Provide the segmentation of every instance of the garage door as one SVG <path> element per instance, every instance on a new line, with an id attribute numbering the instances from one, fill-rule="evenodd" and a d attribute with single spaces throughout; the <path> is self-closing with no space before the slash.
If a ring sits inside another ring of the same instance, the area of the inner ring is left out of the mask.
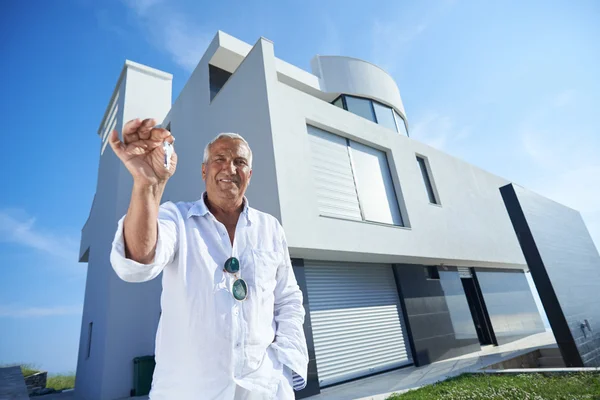
<path id="1" fill-rule="evenodd" d="M 316 262 L 305 262 L 305 272 L 311 321 L 320 387 L 409 364 L 412 362 L 408 345 L 404 332 L 402 312 L 391 266 L 374 264 L 351 264 Z"/>

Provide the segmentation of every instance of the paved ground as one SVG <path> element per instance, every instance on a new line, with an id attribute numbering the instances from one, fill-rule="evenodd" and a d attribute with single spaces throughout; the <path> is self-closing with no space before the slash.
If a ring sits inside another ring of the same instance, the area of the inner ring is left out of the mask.
<path id="1" fill-rule="evenodd" d="M 479 352 L 469 354 L 420 367 L 409 367 L 344 384 L 323 389 L 319 395 L 309 397 L 310 400 L 347 400 L 351 399 L 368 400 L 382 400 L 395 392 L 402 392 L 436 382 L 465 372 L 476 371 L 482 368 L 514 357 L 531 351 L 536 348 L 557 346 L 552 332 L 545 332 L 500 346 L 487 346 Z M 129 399 L 144 400 L 148 397 L 133 397 Z"/>
<path id="2" fill-rule="evenodd" d="M 32 397 L 32 399 L 47 400 L 75 400 L 74 391 L 72 390 L 67 390 L 69 391 L 65 391 L 58 393 L 51 394 L 40 396 Z"/>
<path id="3" fill-rule="evenodd" d="M 19 366 L 12 367 L 6 367 L 0 368 L 0 400 L 29 400 L 28 392 L 21 370 Z"/>
<path id="4" fill-rule="evenodd" d="M 505 345 L 495 347 L 491 346 L 486 347 L 481 351 L 434 363 L 421 367 L 408 367 L 386 373 L 323 389 L 319 395 L 309 397 L 310 400 L 346 400 L 350 399 L 371 400 L 382 400 L 395 392 L 403 392 L 468 372 L 475 371 L 492 364 L 515 357 L 541 347 L 556 347 L 554 336 L 551 332 L 537 334 Z"/>
<path id="5" fill-rule="evenodd" d="M 347 400 L 351 399 L 368 400 L 382 400 L 395 392 L 402 392 L 436 382 L 466 372 L 473 372 L 485 367 L 514 357 L 542 347 L 556 347 L 554 336 L 550 331 L 535 335 L 504 345 L 495 347 L 491 346 L 485 347 L 481 351 L 442 361 L 421 367 L 408 367 L 386 373 L 331 387 L 322 390 L 321 394 L 308 398 L 312 400 Z M 75 399 L 72 392 L 64 392 L 59 394 L 37 397 L 38 400 L 64 400 Z M 147 396 L 129 398 L 133 400 L 147 400 Z"/>

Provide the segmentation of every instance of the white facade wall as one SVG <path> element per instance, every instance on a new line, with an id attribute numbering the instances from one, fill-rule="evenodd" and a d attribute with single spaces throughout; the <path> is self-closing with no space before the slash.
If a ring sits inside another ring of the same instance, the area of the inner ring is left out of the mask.
<path id="1" fill-rule="evenodd" d="M 178 156 L 178 168 L 167 187 L 163 201 L 196 201 L 204 189 L 201 173 L 203 151 L 207 142 L 221 132 L 237 132 L 248 140 L 254 152 L 253 175 L 247 194 L 251 205 L 280 219 L 285 229 L 292 256 L 315 260 L 392 263 L 411 263 L 524 268 L 525 263 L 498 189 L 507 181 L 328 103 L 342 91 L 352 89 L 335 77 L 335 68 L 346 68 L 352 76 L 353 93 L 371 97 L 391 105 L 404 114 L 400 92 L 390 76 L 370 63 L 338 56 L 321 65 L 319 78 L 275 58 L 273 44 L 262 37 L 253 47 L 220 32 L 215 37 L 176 101 L 171 105 L 171 76 L 133 63 L 127 63 L 118 84 L 119 102 L 117 127 L 134 118 L 153 117 L 171 127 Z M 110 266 L 109 255 L 117 220 L 127 211 L 133 179 L 108 147 L 101 155 L 96 196 L 89 218 L 82 233 L 81 258 L 89 262 L 76 383 L 78 397 L 85 399 L 112 399 L 128 396 L 133 382 L 133 357 L 153 354 L 155 333 L 160 311 L 160 278 L 143 284 L 121 282 Z M 403 216 L 409 228 L 319 217 L 306 123 L 386 152 Z M 428 157 L 442 206 L 430 205 L 414 153 Z M 211 103 L 209 93 L 209 62 L 234 73 Z M 88 323 L 94 321 L 91 355 L 87 360 Z M 366 74 L 361 84 L 360 71 Z"/>
<path id="2" fill-rule="evenodd" d="M 328 93 L 342 93 L 356 95 L 373 99 L 393 107 L 405 118 L 405 112 L 398 87 L 392 77 L 380 67 L 365 61 L 349 57 L 339 56 L 315 56 L 311 61 L 312 72 L 319 77 L 320 89 Z"/>
<path id="3" fill-rule="evenodd" d="M 313 259 L 395 263 L 441 263 L 458 266 L 495 266 L 524 268 L 525 262 L 498 189 L 507 181 L 419 142 L 399 134 L 335 106 L 279 82 L 276 97 L 270 102 L 275 128 L 273 132 L 277 165 L 277 177 L 281 206 L 282 220 L 293 256 Z M 313 172 L 310 167 L 311 151 L 306 127 L 307 123 L 314 126 L 386 152 L 396 190 L 405 221 L 410 224 L 410 228 L 397 227 L 319 217 Z M 430 205 L 416 158 L 416 154 L 427 156 L 442 206 Z"/>
<path id="4" fill-rule="evenodd" d="M 125 67 L 126 71 L 119 83 L 120 98 L 124 103 L 120 108 L 117 125 L 120 129 L 124 122 L 136 118 L 154 117 L 165 126 L 170 123 L 178 156 L 178 170 L 169 183 L 162 200 L 191 201 L 197 200 L 205 187 L 201 177 L 201 168 L 204 146 L 220 132 L 239 132 L 258 150 L 253 162 L 254 175 L 247 194 L 253 206 L 280 218 L 270 122 L 267 101 L 266 69 L 271 68 L 269 74 L 275 76 L 275 67 L 272 43 L 261 39 L 247 55 L 237 70 L 213 101 L 209 102 L 208 61 L 218 48 L 217 37 L 190 78 L 176 102 L 171 106 L 171 80 Z M 161 290 L 160 278 L 146 283 L 127 283 L 119 279 L 110 266 L 109 255 L 118 219 L 125 214 L 130 201 L 132 178 L 109 147 L 101 155 L 97 192 L 89 219 L 82 233 L 81 258 L 89 262 L 77 374 L 77 396 L 83 399 L 115 399 L 129 396 L 133 380 L 133 357 L 154 354 L 155 333 L 160 313 L 159 297 Z M 94 321 L 91 355 L 87 360 L 88 323 Z"/>
<path id="5" fill-rule="evenodd" d="M 108 145 L 102 153 L 100 160 L 97 189 L 89 218 L 82 232 L 81 255 L 88 258 L 88 271 L 76 379 L 76 396 L 82 399 L 113 399 L 128 396 L 131 386 L 133 371 L 133 358 L 140 355 L 152 354 L 154 350 L 154 335 L 160 312 L 160 307 L 157 295 L 160 291 L 160 280 L 134 285 L 120 280 L 113 271 L 109 261 L 109 254 L 117 220 L 125 213 L 129 203 L 132 181 L 131 176 Z M 154 116 L 160 120 L 166 115 L 171 105 L 171 75 L 127 61 L 124 67 L 115 92 L 118 97 L 117 130 L 121 131 L 124 122 L 137 117 Z M 93 325 L 90 355 L 88 359 L 88 331 L 90 321 Z"/>
<path id="6" fill-rule="evenodd" d="M 186 201 L 194 201 L 198 199 L 205 188 L 201 173 L 201 167 L 204 148 L 209 141 L 222 132 L 236 132 L 246 138 L 255 152 L 253 163 L 253 174 L 247 194 L 252 206 L 280 217 L 270 121 L 267 92 L 266 69 L 274 70 L 274 62 L 267 66 L 264 59 L 274 60 L 272 42 L 260 39 L 215 98 L 210 103 L 208 63 L 218 46 L 217 37 L 192 75 L 166 118 L 164 125 L 171 124 L 171 131 L 176 139 L 175 148 L 178 155 L 178 166 L 175 175 L 170 179 L 163 200 Z"/>

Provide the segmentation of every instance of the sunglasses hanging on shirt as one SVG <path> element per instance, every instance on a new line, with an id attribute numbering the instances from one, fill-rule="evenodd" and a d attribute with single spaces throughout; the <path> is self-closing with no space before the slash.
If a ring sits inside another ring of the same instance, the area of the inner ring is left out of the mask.
<path id="1" fill-rule="evenodd" d="M 235 280 L 232 286 L 232 293 L 234 298 L 239 301 L 244 301 L 247 297 L 248 292 L 246 283 L 243 279 L 238 277 L 240 266 L 239 259 L 232 257 L 227 259 L 224 265 L 224 270 L 229 273 L 234 274 Z"/>

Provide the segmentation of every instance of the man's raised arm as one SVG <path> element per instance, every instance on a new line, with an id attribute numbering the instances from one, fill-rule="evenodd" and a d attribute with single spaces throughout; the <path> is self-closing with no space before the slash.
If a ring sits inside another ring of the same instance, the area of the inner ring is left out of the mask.
<path id="1" fill-rule="evenodd" d="M 111 254 L 111 262 L 118 275 L 124 280 L 138 282 L 153 279 L 173 257 L 177 241 L 177 208 L 171 203 L 160 206 L 166 183 L 176 170 L 177 155 L 173 152 L 168 163 L 165 165 L 165 142 L 171 144 L 175 141 L 168 130 L 155 127 L 156 121 L 152 119 L 141 121 L 137 119 L 126 123 L 123 130 L 123 141 L 120 140 L 117 132 L 113 130 L 109 142 L 117 157 L 121 160 L 133 177 L 133 188 L 129 207 L 127 213 L 119 222 Z"/>

